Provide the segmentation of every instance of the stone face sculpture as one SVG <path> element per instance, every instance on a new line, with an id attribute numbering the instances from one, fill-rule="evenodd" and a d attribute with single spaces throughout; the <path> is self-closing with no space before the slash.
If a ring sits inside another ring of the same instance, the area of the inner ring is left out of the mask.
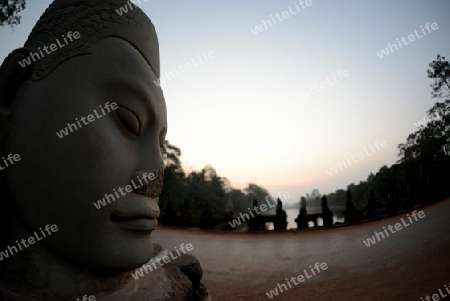
<path id="1" fill-rule="evenodd" d="M 121 16 L 115 11 L 128 3 L 124 0 L 55 0 L 37 22 L 23 48 L 13 51 L 4 61 L 0 70 L 0 156 L 19 155 L 21 159 L 0 172 L 1 216 L 0 251 L 4 251 L 0 263 L 0 297 L 10 300 L 74 300 L 85 295 L 94 295 L 99 300 L 205 300 L 209 298 L 206 290 L 200 282 L 202 275 L 200 264 L 193 256 L 185 255 L 138 280 L 131 277 L 131 272 L 147 262 L 163 249 L 152 243 L 151 233 L 156 227 L 159 214 L 158 197 L 161 191 L 164 169 L 161 150 L 165 140 L 167 125 L 165 100 L 161 88 L 153 83 L 160 77 L 158 42 L 154 26 L 145 14 L 136 7 Z"/>

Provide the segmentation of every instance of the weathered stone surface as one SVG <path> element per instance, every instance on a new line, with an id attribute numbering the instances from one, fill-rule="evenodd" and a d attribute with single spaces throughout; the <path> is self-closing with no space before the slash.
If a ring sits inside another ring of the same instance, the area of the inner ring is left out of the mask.
<path id="1" fill-rule="evenodd" d="M 49 289 L 53 294 L 55 296 L 61 298 L 69 298 L 74 295 L 75 291 L 75 285 L 70 278 L 66 275 L 62 273 L 54 273 L 50 275 L 50 280 Z"/>
<path id="2" fill-rule="evenodd" d="M 150 20 L 137 6 L 120 16 L 116 13 L 121 7 L 131 5 L 127 0 L 55 0 L 40 18 L 23 47 L 12 52 L 4 61 L 0 69 L 0 155 L 15 154 L 21 158 L 0 174 L 0 251 L 9 250 L 10 254 L 0 261 L 0 297 L 9 300 L 76 300 L 86 295 L 93 295 L 99 300 L 167 301 L 204 300 L 208 294 L 201 284 L 202 272 L 200 264 L 194 257 L 185 255 L 139 279 L 132 278 L 132 273 L 161 252 L 168 252 L 152 244 L 151 233 L 155 230 L 160 212 L 157 200 L 163 185 L 164 166 L 161 147 L 164 143 L 167 126 L 167 114 L 164 96 L 159 85 L 154 84 L 160 77 L 159 46 L 155 28 Z M 61 43 L 65 43 L 49 53 L 42 48 Z M 19 245 L 19 241 L 28 241 L 32 243 Z"/>
<path id="3" fill-rule="evenodd" d="M 180 257 L 154 270 L 144 274 L 142 278 L 134 279 L 129 272 L 114 276 L 108 276 L 91 274 L 75 268 L 54 264 L 50 267 L 45 265 L 46 260 L 39 259 L 30 263 L 40 271 L 44 278 L 49 278 L 49 285 L 35 291 L 41 293 L 24 294 L 29 292 L 25 285 L 14 286 L 14 290 L 3 283 L 0 287 L 0 296 L 8 300 L 29 301 L 54 300 L 72 300 L 85 295 L 94 295 L 98 301 L 120 300 L 129 301 L 205 301 L 210 300 L 206 288 L 201 284 L 202 272 L 201 265 L 195 257 L 183 253 Z M 154 244 L 153 258 L 167 254 L 168 250 Z M 42 252 L 41 256 L 48 259 L 49 253 Z M 139 268 L 130 272 L 136 272 Z M 75 277 L 75 272 L 79 272 Z"/>

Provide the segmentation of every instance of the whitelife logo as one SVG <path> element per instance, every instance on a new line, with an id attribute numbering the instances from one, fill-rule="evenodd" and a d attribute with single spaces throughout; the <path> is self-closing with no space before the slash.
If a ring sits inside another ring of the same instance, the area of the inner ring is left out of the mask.
<path id="1" fill-rule="evenodd" d="M 392 44 L 388 43 L 386 48 L 382 49 L 378 52 L 376 53 L 380 58 L 384 58 L 384 57 L 389 55 L 389 54 L 399 50 L 400 49 L 396 46 L 398 45 L 401 49 L 403 47 L 401 42 L 400 42 L 398 38 L 396 38 L 397 43 Z M 406 39 L 406 37 L 402 36 L 401 40 L 405 46 L 408 45 L 416 40 L 417 39 L 415 38 L 420 39 L 428 34 L 427 33 L 424 28 L 420 25 L 423 35 L 421 35 L 416 31 L 418 30 L 414 30 L 414 34 L 410 34 Z M 436 30 L 439 28 L 437 23 L 435 22 L 432 23 L 428 22 L 425 25 L 426 30 L 427 28 L 428 33 L 431 33 L 430 27 L 432 30 Z M 409 43 L 405 40 L 408 39 Z"/>
<path id="2" fill-rule="evenodd" d="M 143 187 L 151 181 L 152 181 L 156 178 L 155 174 L 151 173 L 144 173 L 141 178 L 145 181 L 145 185 L 141 180 L 140 176 L 137 176 L 137 180 L 138 180 L 140 185 L 136 185 L 134 181 L 135 180 L 131 180 L 131 185 L 127 185 L 124 187 L 120 187 L 116 190 L 114 187 L 113 192 L 116 196 L 115 198 L 113 194 L 104 194 L 104 197 L 96 202 L 92 204 L 98 209 L 99 209 L 107 205 L 107 203 L 111 203 L 111 201 L 114 201 L 122 196 L 126 196 L 127 194 L 133 192 L 135 188 L 136 189 Z"/>
<path id="3" fill-rule="evenodd" d="M 174 247 L 175 251 L 178 255 L 178 256 L 172 254 L 172 251 L 165 250 L 160 253 L 145 264 L 138 270 L 137 268 L 134 273 L 131 274 L 134 279 L 136 280 L 148 273 L 149 269 L 151 272 L 157 269 L 154 259 L 162 268 L 166 264 L 170 263 L 171 261 L 176 259 L 182 256 L 179 250 L 181 250 L 183 254 L 186 254 L 186 251 L 189 252 L 193 250 L 193 245 L 189 243 L 187 244 L 182 243 L 179 248 Z M 163 263 L 160 263 L 162 259 Z"/>
<path id="4" fill-rule="evenodd" d="M 17 247 L 15 246 L 10 246 L 8 245 L 6 250 L 2 252 L 0 252 L 0 261 L 3 261 L 3 259 L 13 255 L 17 253 L 23 249 L 21 247 L 26 248 L 35 243 L 52 234 L 58 231 L 58 227 L 54 224 L 50 226 L 50 225 L 47 224 L 44 229 L 40 228 L 40 232 L 41 236 L 39 236 L 39 232 L 35 231 L 32 236 L 27 238 L 28 239 L 21 239 L 20 242 L 16 240 Z"/>
<path id="5" fill-rule="evenodd" d="M 204 50 L 201 56 L 197 53 L 197 59 L 193 58 L 188 62 L 182 65 L 181 64 L 177 67 L 173 67 L 173 72 L 169 71 L 164 72 L 164 73 L 159 79 L 152 81 L 159 87 L 171 80 L 176 78 L 189 71 L 197 67 L 211 59 L 215 57 L 214 51 L 210 50 L 211 51 Z"/>
<path id="6" fill-rule="evenodd" d="M 142 6 L 142 4 L 140 0 L 131 0 L 126 2 L 128 3 L 116 10 L 116 13 L 120 16 L 121 16 L 128 13 L 128 12 L 133 10 L 135 8 Z M 150 0 L 143 0 L 145 3 L 149 1 Z"/>
<path id="7" fill-rule="evenodd" d="M 279 292 L 281 293 L 288 290 L 287 284 L 290 288 L 292 288 L 291 283 L 290 284 L 291 280 L 294 285 L 297 285 L 306 280 L 311 278 L 316 275 L 315 269 L 316 270 L 318 275 L 323 269 L 323 271 L 329 268 L 325 262 L 319 264 L 319 262 L 315 262 L 314 268 L 311 266 L 309 266 L 312 275 L 309 275 L 307 271 L 303 270 L 304 274 L 305 275 L 301 274 L 296 277 L 291 277 L 289 281 L 288 278 L 285 278 L 286 282 L 286 284 L 282 284 L 278 283 L 276 288 L 267 292 L 266 293 L 269 299 L 275 298 L 273 297 L 278 296 Z"/>
<path id="8" fill-rule="evenodd" d="M 82 301 L 96 301 L 96 299 L 94 295 L 90 295 L 89 297 L 86 295 L 84 295 L 81 300 Z M 77 301 L 80 301 L 79 297 L 78 299 L 77 297 Z"/>
<path id="9" fill-rule="evenodd" d="M 94 114 L 91 114 L 86 117 L 82 116 L 81 116 L 79 121 L 78 118 L 74 118 L 77 124 L 73 123 L 67 123 L 67 127 L 66 127 L 58 132 L 56 132 L 56 135 L 61 139 L 77 130 L 83 126 L 80 122 L 80 121 L 85 125 L 87 125 L 111 112 L 112 110 L 116 110 L 118 107 L 117 103 L 113 102 L 110 104 L 108 101 L 105 105 L 105 109 L 109 112 L 106 113 L 104 109 L 101 105 L 99 106 L 103 115 L 99 115 L 96 110 L 96 109 L 93 110 Z M 78 128 L 77 126 L 78 123 Z"/>
<path id="10" fill-rule="evenodd" d="M 414 123 L 414 126 L 417 128 L 424 127 L 430 122 L 435 121 L 442 120 L 442 117 L 440 116 L 438 112 L 435 112 L 434 116 L 431 116 L 431 118 L 428 116 L 424 117 L 421 121 L 420 119 L 417 123 Z"/>
<path id="11" fill-rule="evenodd" d="M 294 3 L 296 10 L 294 8 L 293 10 L 291 6 L 287 6 L 289 11 L 286 10 L 281 13 L 276 13 L 275 16 L 279 22 L 289 18 L 289 17 L 299 13 L 300 12 L 308 7 L 312 5 L 312 0 L 299 0 L 298 2 L 294 2 Z M 261 23 L 253 28 L 250 29 L 253 34 L 256 35 L 263 32 L 264 30 L 277 24 L 277 23 L 273 15 L 270 15 L 270 20 L 264 20 L 263 18 L 262 23 Z"/>
<path id="12" fill-rule="evenodd" d="M 377 243 L 376 238 L 380 241 L 384 238 L 389 237 L 389 233 L 383 225 L 384 234 L 383 232 L 377 232 L 375 231 L 373 236 L 362 242 L 368 247 Z M 413 221 L 409 215 L 408 213 L 407 216 L 410 222 L 410 224 L 406 223 L 402 217 L 401 220 L 402 224 L 397 222 L 394 226 L 390 225 L 389 224 L 388 228 L 392 235 L 393 234 L 403 229 L 403 225 L 405 228 L 413 224 Z M 421 218 L 421 219 L 425 217 L 425 215 L 424 211 L 415 212 L 417 211 L 415 209 L 411 214 L 415 221 L 419 221 L 417 217 Z"/>
<path id="13" fill-rule="evenodd" d="M 18 62 L 21 67 L 24 68 L 27 66 L 31 65 L 32 61 L 35 62 L 40 59 L 41 59 L 46 55 L 48 55 L 64 47 L 75 40 L 79 39 L 81 36 L 79 32 L 77 31 L 73 32 L 73 33 L 70 31 L 65 34 L 67 35 L 62 35 L 62 39 L 63 39 L 65 44 L 61 43 L 59 39 L 54 40 L 57 43 L 53 43 L 48 46 L 47 45 L 43 46 L 43 47 L 42 51 L 40 47 L 38 47 L 38 52 L 36 53 L 32 52 L 31 51 L 29 56 L 21 61 Z"/>
<path id="14" fill-rule="evenodd" d="M 21 158 L 19 154 L 9 154 L 5 160 L 5 157 L 2 157 L 3 162 L 4 166 L 3 167 L 1 161 L 0 163 L 0 171 L 3 170 L 17 162 L 18 162 L 22 159 Z"/>
<path id="15" fill-rule="evenodd" d="M 298 95 L 290 100 L 292 100 L 296 101 L 301 99 L 299 98 L 305 99 L 310 97 L 322 91 L 344 79 L 349 76 L 350 76 L 350 74 L 349 70 L 345 69 L 344 70 L 340 69 L 336 71 L 336 74 L 332 73 L 333 80 L 331 80 L 328 76 L 324 79 L 327 80 L 319 83 L 320 84 L 309 85 L 308 87 L 308 91 L 301 90 L 296 94 Z"/>
<path id="16" fill-rule="evenodd" d="M 357 163 L 362 160 L 367 156 L 370 156 L 375 153 L 374 147 L 370 143 L 370 149 L 373 151 L 369 153 L 366 147 L 364 147 L 364 153 L 362 152 L 358 152 L 356 156 L 352 154 L 350 157 L 351 157 L 352 161 L 346 155 L 346 159 L 347 163 L 344 161 L 337 161 L 335 166 L 332 167 L 325 171 L 330 176 L 339 172 L 339 169 L 342 170 L 347 167 L 352 165 L 352 162 Z M 380 146 L 384 148 L 388 145 L 387 144 L 386 140 L 381 140 L 381 142 L 377 139 L 374 143 L 375 147 L 378 151 L 380 150 Z"/>
<path id="17" fill-rule="evenodd" d="M 248 208 L 249 212 L 253 219 L 255 217 L 253 213 L 252 214 L 252 210 L 254 210 L 256 214 L 260 214 L 270 208 L 276 207 L 276 204 L 271 204 L 270 201 L 270 196 L 266 196 L 266 198 L 265 199 L 269 207 L 268 209 L 265 203 L 258 206 L 254 206 L 252 209 Z M 228 222 L 231 227 L 234 228 L 246 222 L 250 220 L 250 216 L 246 213 L 240 213 L 238 217 Z M 262 211 L 258 212 L 258 210 L 259 209 Z"/>
<path id="18" fill-rule="evenodd" d="M 444 285 L 445 289 L 447 292 L 447 294 L 444 293 L 441 288 L 438 289 L 439 295 L 437 293 L 432 295 L 431 297 L 427 295 L 425 298 L 421 297 L 420 298 L 421 301 L 437 301 L 444 300 L 441 298 L 444 298 L 450 295 L 450 291 L 449 287 L 445 284 Z M 449 285 L 450 287 L 450 282 Z"/>

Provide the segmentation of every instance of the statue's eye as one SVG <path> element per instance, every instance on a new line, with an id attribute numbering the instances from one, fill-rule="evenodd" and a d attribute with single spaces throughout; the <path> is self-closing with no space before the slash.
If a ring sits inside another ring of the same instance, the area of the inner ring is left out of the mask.
<path id="1" fill-rule="evenodd" d="M 119 105 L 115 112 L 118 117 L 120 121 L 127 131 L 136 136 L 139 136 L 140 132 L 140 121 L 137 115 L 133 112 L 127 108 Z"/>

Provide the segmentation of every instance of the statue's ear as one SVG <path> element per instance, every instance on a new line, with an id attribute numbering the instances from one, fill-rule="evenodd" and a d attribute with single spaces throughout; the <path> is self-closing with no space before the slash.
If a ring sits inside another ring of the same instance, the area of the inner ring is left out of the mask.
<path id="1" fill-rule="evenodd" d="M 13 51 L 4 61 L 0 68 L 0 113 L 4 114 L 8 114 L 17 93 L 22 84 L 31 76 L 34 65 L 34 63 L 29 56 L 31 52 L 25 48 L 20 48 Z"/>

